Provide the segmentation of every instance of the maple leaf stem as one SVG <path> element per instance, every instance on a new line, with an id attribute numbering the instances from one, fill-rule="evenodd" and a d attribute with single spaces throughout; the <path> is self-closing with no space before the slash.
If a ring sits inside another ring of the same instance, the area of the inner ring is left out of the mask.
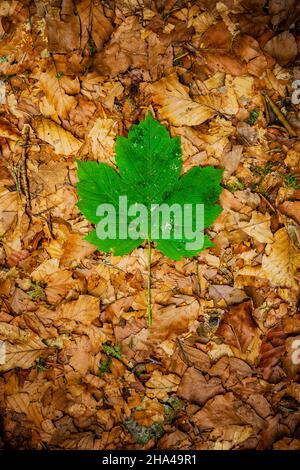
<path id="1" fill-rule="evenodd" d="M 147 262 L 148 274 L 147 293 L 147 310 L 148 326 L 151 326 L 152 324 L 151 304 L 151 242 L 149 238 L 148 237 L 147 244 Z"/>

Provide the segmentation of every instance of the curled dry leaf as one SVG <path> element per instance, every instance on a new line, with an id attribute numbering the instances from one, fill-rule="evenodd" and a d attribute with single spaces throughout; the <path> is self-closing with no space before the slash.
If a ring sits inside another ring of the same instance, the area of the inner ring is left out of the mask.
<path id="1" fill-rule="evenodd" d="M 279 205 L 278 208 L 280 212 L 295 220 L 298 224 L 300 227 L 300 201 L 285 201 L 285 202 Z"/>

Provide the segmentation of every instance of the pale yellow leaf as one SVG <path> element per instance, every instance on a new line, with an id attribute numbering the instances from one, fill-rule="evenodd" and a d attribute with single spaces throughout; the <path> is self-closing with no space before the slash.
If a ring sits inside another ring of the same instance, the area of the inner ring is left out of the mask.
<path id="1" fill-rule="evenodd" d="M 117 121 L 112 119 L 105 119 L 97 118 L 93 126 L 88 135 L 90 139 L 92 152 L 96 160 L 104 162 L 108 162 L 113 158 L 114 154 L 115 141 L 117 133 L 118 125 Z"/>
<path id="2" fill-rule="evenodd" d="M 259 212 L 253 211 L 250 222 L 240 222 L 239 227 L 250 236 L 262 243 L 273 243 L 273 235 L 270 229 L 271 218 L 269 214 L 263 214 Z"/>
<path id="3" fill-rule="evenodd" d="M 15 191 L 9 191 L 4 187 L 0 189 L 0 235 L 3 235 L 9 228 L 17 215 L 18 211 L 18 193 Z"/>
<path id="4" fill-rule="evenodd" d="M 297 283 L 295 277 L 297 270 L 300 266 L 300 253 L 293 244 L 290 239 L 287 230 L 284 228 L 280 228 L 274 235 L 274 242 L 266 247 L 266 251 L 262 260 L 262 268 L 272 285 L 283 287 L 296 287 Z"/>
<path id="5" fill-rule="evenodd" d="M 38 402 L 33 402 L 35 403 L 30 402 L 30 393 L 19 392 L 21 393 L 16 393 L 11 395 L 7 397 L 6 402 L 6 407 L 11 410 L 13 410 L 18 413 L 24 413 L 28 418 L 35 426 L 39 427 L 44 419 L 42 415 L 41 410 L 42 404 Z"/>
<path id="6" fill-rule="evenodd" d="M 232 85 L 238 99 L 239 100 L 247 98 L 248 100 L 253 97 L 253 90 L 254 80 L 252 77 L 248 76 L 237 76 L 239 77 L 235 77 L 232 81 Z"/>
<path id="7" fill-rule="evenodd" d="M 197 34 L 205 32 L 208 28 L 216 22 L 215 16 L 210 12 L 208 10 L 207 12 L 203 12 L 203 13 L 196 16 L 191 22 L 191 26 L 193 26 Z"/>
<path id="8" fill-rule="evenodd" d="M 38 137 L 42 140 L 50 144 L 54 147 L 56 153 L 64 155 L 73 155 L 77 153 L 82 144 L 79 140 L 74 137 L 69 131 L 67 131 L 57 124 L 50 120 L 42 117 L 43 118 L 35 118 L 35 129 Z"/>
<path id="9" fill-rule="evenodd" d="M 156 398 L 164 401 L 168 399 L 168 393 L 172 392 L 176 392 L 177 389 L 180 382 L 180 378 L 173 374 L 169 374 L 165 375 L 158 370 L 154 370 L 150 379 L 146 382 L 147 390 L 147 395 L 151 398 Z"/>
<path id="10" fill-rule="evenodd" d="M 75 106 L 76 108 L 77 100 L 72 96 L 68 95 L 63 87 L 61 80 L 63 77 L 57 79 L 57 71 L 54 66 L 45 72 L 41 73 L 39 83 L 40 88 L 43 91 L 48 102 L 54 108 L 58 115 L 60 117 L 64 119 L 68 118 L 68 114 Z M 78 79 L 77 77 L 73 83 L 73 87 L 79 92 L 80 88 Z M 70 84 L 70 78 L 68 78 L 66 84 L 67 82 L 67 90 L 72 91 Z"/>
<path id="11" fill-rule="evenodd" d="M 33 272 L 32 270 L 31 276 L 32 280 L 37 281 L 35 282 L 43 281 L 47 275 L 49 275 L 59 270 L 59 260 L 54 258 L 43 261 Z"/>
<path id="12" fill-rule="evenodd" d="M 224 85 L 224 82 L 225 74 L 221 72 L 216 72 L 215 74 L 207 79 L 203 82 L 205 86 L 208 90 L 216 89 Z"/>
<path id="13" fill-rule="evenodd" d="M 70 234 L 67 240 L 63 246 L 63 251 L 61 259 L 61 264 L 68 264 L 73 263 L 76 265 L 79 261 L 88 256 L 92 254 L 96 249 L 96 247 L 92 245 L 83 239 L 81 235 L 77 234 Z"/>
<path id="14" fill-rule="evenodd" d="M 58 317 L 61 319 L 68 319 L 77 321 L 85 324 L 89 324 L 99 316 L 100 310 L 99 299 L 95 297 L 88 295 L 80 295 L 78 299 L 79 300 L 71 301 L 61 305 L 58 309 Z"/>
<path id="15" fill-rule="evenodd" d="M 36 359 L 46 353 L 52 352 L 42 341 L 39 337 L 30 331 L 25 331 L 13 325 L 2 322 L 0 324 L 0 338 L 4 343 L 4 359 L 0 365 L 0 371 L 6 371 L 18 367 L 24 369 L 30 368 L 34 363 Z"/>
<path id="16" fill-rule="evenodd" d="M 191 99 L 188 92 L 188 88 L 180 83 L 175 73 L 169 76 L 160 80 L 149 87 L 150 90 L 153 95 L 153 99 L 155 103 L 161 106 L 159 112 L 161 117 L 169 120 L 170 123 L 176 126 L 181 126 L 186 125 L 193 126 L 201 124 L 212 117 L 217 113 L 216 109 L 196 102 Z"/>

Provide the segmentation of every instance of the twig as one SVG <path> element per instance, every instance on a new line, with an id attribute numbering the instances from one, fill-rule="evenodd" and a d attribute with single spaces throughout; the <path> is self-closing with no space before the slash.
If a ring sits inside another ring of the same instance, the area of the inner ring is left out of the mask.
<path id="1" fill-rule="evenodd" d="M 148 275 L 147 292 L 147 310 L 148 326 L 151 326 L 152 324 L 151 304 L 151 242 L 149 238 L 148 237 L 147 245 L 148 243 L 147 250 L 147 255 L 148 253 L 147 260 Z"/>
<path id="2" fill-rule="evenodd" d="M 281 111 L 268 95 L 265 91 L 261 93 L 265 97 L 266 102 L 270 107 L 276 116 L 288 132 L 290 136 L 294 137 L 298 137 L 296 133 Z"/>
<path id="3" fill-rule="evenodd" d="M 30 211 L 30 213 L 32 208 L 31 201 L 30 192 L 27 171 L 27 152 L 29 137 L 29 126 L 26 126 L 26 128 L 24 134 L 24 139 L 25 141 L 23 145 L 22 154 L 22 170 L 21 168 L 22 186 L 23 190 L 26 200 L 26 209 Z"/>

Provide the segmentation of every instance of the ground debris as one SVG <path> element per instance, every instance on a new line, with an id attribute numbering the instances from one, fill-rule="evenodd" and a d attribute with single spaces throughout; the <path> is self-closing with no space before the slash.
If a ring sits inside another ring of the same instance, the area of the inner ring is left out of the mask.
<path id="1" fill-rule="evenodd" d="M 0 14 L 0 428 L 0 447 L 11 449 L 202 449 L 217 450 L 268 449 L 285 450 L 300 449 L 300 317 L 299 313 L 300 221 L 300 106 L 297 102 L 299 91 L 299 7 L 296 0 L 252 1 L 250 9 L 246 1 L 98 1 L 82 0 L 50 2 L 28 0 L 1 3 Z M 223 211 L 208 231 L 215 245 L 193 258 L 173 261 L 152 249 L 152 297 L 153 326 L 147 328 L 147 250 L 143 244 L 124 257 L 102 253 L 84 239 L 93 227 L 78 210 L 76 159 L 106 163 L 115 168 L 115 136 L 126 135 L 132 125 L 144 119 L 149 111 L 167 127 L 172 137 L 181 137 L 183 173 L 194 167 L 210 165 L 224 169 L 220 201 Z"/>

